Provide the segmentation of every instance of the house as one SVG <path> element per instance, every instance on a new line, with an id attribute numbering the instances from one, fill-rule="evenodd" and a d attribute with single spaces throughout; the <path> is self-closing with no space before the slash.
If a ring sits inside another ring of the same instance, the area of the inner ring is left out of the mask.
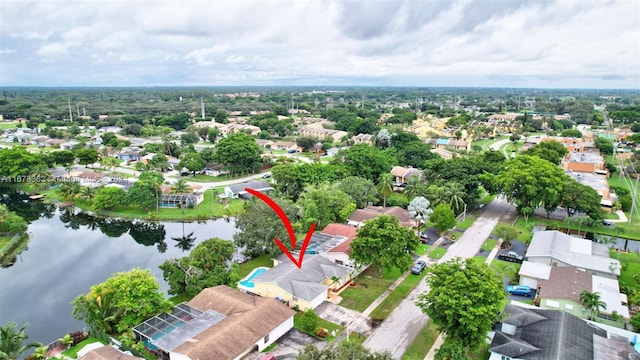
<path id="1" fill-rule="evenodd" d="M 67 150 L 73 150 L 73 148 L 79 144 L 79 142 L 74 140 L 71 140 L 60 144 L 60 149 Z"/>
<path id="2" fill-rule="evenodd" d="M 579 153 L 571 152 L 561 161 L 561 166 L 565 171 L 582 172 L 603 175 L 608 177 L 609 173 L 608 169 L 606 168 L 604 158 L 599 153 L 587 152 L 583 152 Z"/>
<path id="3" fill-rule="evenodd" d="M 295 142 L 287 141 L 276 141 L 271 144 L 271 149 L 274 150 L 284 150 L 297 149 L 297 145 Z"/>
<path id="4" fill-rule="evenodd" d="M 47 144 L 46 142 L 51 139 L 47 136 L 39 136 L 32 139 L 32 143 L 41 147 L 45 147 Z"/>
<path id="5" fill-rule="evenodd" d="M 224 188 L 224 193 L 220 197 L 249 199 L 252 196 L 244 189 L 248 188 L 262 193 L 269 192 L 275 190 L 265 181 L 255 180 L 251 180 L 251 181 L 244 183 L 229 185 Z"/>
<path id="6" fill-rule="evenodd" d="M 353 269 L 345 266 L 339 265 L 321 255 L 315 254 L 307 254 L 303 260 L 302 266 L 300 269 L 284 255 L 274 260 L 274 267 L 270 268 L 253 279 L 253 287 L 249 290 L 255 294 L 265 297 L 270 297 L 283 302 L 291 307 L 296 307 L 300 310 L 314 309 L 328 298 L 330 287 L 348 283 L 353 278 Z"/>
<path id="7" fill-rule="evenodd" d="M 327 251 L 320 254 L 323 256 L 337 264 L 349 267 L 355 267 L 355 263 L 350 258 L 352 251 L 350 243 L 356 238 L 357 228 L 350 225 L 333 223 L 326 226 L 320 233 L 331 236 L 339 236 L 345 238 L 346 240 L 341 242 Z"/>
<path id="8" fill-rule="evenodd" d="M 217 176 L 226 175 L 230 173 L 230 171 L 223 168 L 223 165 L 220 164 L 208 163 L 205 168 L 204 170 L 206 175 L 217 177 Z"/>
<path id="9" fill-rule="evenodd" d="M 603 210 L 610 212 L 612 211 L 613 203 L 617 198 L 612 196 L 607 178 L 605 175 L 601 175 L 597 173 L 566 171 L 565 173 L 571 178 L 582 184 L 590 187 L 600 194 L 601 198 L 600 204 Z"/>
<path id="10" fill-rule="evenodd" d="M 318 122 L 311 124 L 302 126 L 298 131 L 299 135 L 304 136 L 310 136 L 315 137 L 319 139 L 331 138 L 333 142 L 342 141 L 340 140 L 349 134 L 345 131 L 325 128 L 324 129 L 323 124 L 333 124 L 327 121 L 325 122 Z"/>
<path id="11" fill-rule="evenodd" d="M 635 351 L 629 343 L 630 339 L 624 337 L 588 322 L 564 311 L 541 309 L 508 304 L 504 311 L 504 320 L 496 325 L 496 329 L 489 348 L 490 354 L 489 360 L 565 360 L 569 359 L 622 360 L 637 359 Z"/>
<path id="12" fill-rule="evenodd" d="M 261 147 L 266 148 L 271 148 L 273 141 L 272 140 L 260 139 L 255 139 L 256 143 Z"/>
<path id="13" fill-rule="evenodd" d="M 126 147 L 122 149 L 122 150 L 115 154 L 115 157 L 122 161 L 130 161 L 128 162 L 139 161 L 141 158 L 140 154 L 142 151 L 142 149 L 137 147 Z"/>
<path id="14" fill-rule="evenodd" d="M 576 238 L 558 231 L 553 230 L 551 231 L 539 231 L 534 234 L 529 246 L 525 255 L 525 259 L 530 262 L 552 266 L 570 266 L 585 270 L 592 274 L 608 278 L 616 279 L 620 274 L 621 265 L 619 261 L 615 259 L 611 259 L 609 255 L 609 249 L 606 245 L 597 243 L 586 239 Z"/>
<path id="15" fill-rule="evenodd" d="M 437 154 L 445 160 L 449 160 L 455 157 L 461 156 L 457 153 L 441 148 L 436 148 L 429 151 L 432 153 Z"/>
<path id="16" fill-rule="evenodd" d="M 96 343 L 100 346 L 89 346 L 93 344 L 90 344 L 80 350 L 77 355 L 78 360 L 112 360 L 116 359 L 121 360 L 135 360 L 137 359 L 144 360 L 144 358 L 138 357 L 132 355 L 128 352 L 123 352 L 114 346 L 107 345 L 103 345 L 100 343 Z M 88 351 L 82 351 L 86 349 Z"/>
<path id="17" fill-rule="evenodd" d="M 158 315 L 135 327 L 134 332 L 136 340 L 143 341 L 148 348 L 158 354 L 158 359 L 167 360 L 223 360 L 240 359 L 252 352 L 262 351 L 276 341 L 293 327 L 294 311 L 274 299 L 250 295 L 224 285 L 204 289 L 189 302 L 177 305 L 172 312 Z"/>
<path id="18" fill-rule="evenodd" d="M 375 136 L 370 134 L 366 134 L 360 133 L 360 134 L 353 136 L 352 139 L 353 140 L 355 144 L 359 144 L 364 143 L 369 144 L 373 144 Z"/>
<path id="19" fill-rule="evenodd" d="M 61 144 L 65 143 L 66 141 L 62 139 L 52 139 L 45 141 L 45 147 L 59 148 Z"/>
<path id="20" fill-rule="evenodd" d="M 409 167 L 409 168 L 398 166 L 396 166 L 391 169 L 391 172 L 390 172 L 394 179 L 396 186 L 399 186 L 407 183 L 411 177 L 416 177 L 421 178 L 423 173 L 421 170 Z"/>
<path id="21" fill-rule="evenodd" d="M 376 218 L 382 215 L 387 215 L 397 217 L 401 225 L 407 227 L 411 227 L 415 226 L 415 221 L 412 220 L 407 210 L 397 206 L 389 207 L 368 206 L 363 209 L 356 209 L 347 220 L 347 224 L 352 226 L 359 227 L 363 225 L 365 221 Z"/>

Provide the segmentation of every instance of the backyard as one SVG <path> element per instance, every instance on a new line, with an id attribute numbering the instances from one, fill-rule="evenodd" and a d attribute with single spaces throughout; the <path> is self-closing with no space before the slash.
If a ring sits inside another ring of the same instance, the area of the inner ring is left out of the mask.
<path id="1" fill-rule="evenodd" d="M 619 252 L 612 249 L 610 253 L 611 258 L 620 260 L 622 266 L 621 273 L 619 278 L 619 282 L 622 287 L 627 287 L 634 288 L 640 290 L 640 284 L 639 279 L 637 279 L 636 275 L 640 274 L 640 255 L 636 253 L 631 252 L 627 253 L 623 252 Z"/>

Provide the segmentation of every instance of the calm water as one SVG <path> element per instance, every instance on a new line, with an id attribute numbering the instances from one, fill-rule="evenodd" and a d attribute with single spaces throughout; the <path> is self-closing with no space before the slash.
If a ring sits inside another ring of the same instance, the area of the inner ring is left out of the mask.
<path id="1" fill-rule="evenodd" d="M 85 324 L 74 319 L 71 314 L 72 307 L 70 303 L 77 295 L 87 293 L 91 285 L 103 282 L 114 272 L 126 271 L 135 267 L 150 269 L 157 279 L 163 291 L 168 288 L 158 267 L 167 258 L 186 256 L 191 247 L 211 237 L 217 237 L 230 240 L 235 231 L 234 223 L 221 220 L 198 223 L 178 223 L 164 222 L 156 224 L 101 219 L 75 212 L 49 208 L 29 225 L 30 242 L 27 250 L 20 255 L 13 266 L 0 269 L 0 325 L 13 320 L 20 325 L 26 322 L 31 324 L 27 330 L 30 340 L 46 343 L 56 340 L 68 332 L 83 329 Z M 30 215 L 33 219 L 37 211 L 29 207 Z M 27 209 L 24 203 L 20 203 L 14 210 L 22 206 Z"/>

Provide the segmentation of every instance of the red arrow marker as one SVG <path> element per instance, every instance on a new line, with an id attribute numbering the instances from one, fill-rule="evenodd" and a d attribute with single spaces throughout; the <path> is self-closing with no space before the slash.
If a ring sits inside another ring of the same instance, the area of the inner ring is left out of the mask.
<path id="1" fill-rule="evenodd" d="M 245 191 L 259 198 L 272 208 L 280 218 L 284 225 L 289 235 L 292 248 L 294 251 L 296 248 L 296 240 L 294 231 L 290 222 L 282 208 L 270 198 L 266 195 L 262 193 L 249 188 L 245 188 Z M 290 250 L 286 248 L 278 238 L 274 238 L 275 242 L 293 263 L 299 268 L 301 268 L 306 249 L 313 233 L 317 225 L 314 222 L 309 229 L 306 235 L 300 251 L 299 258 L 295 260 Z"/>

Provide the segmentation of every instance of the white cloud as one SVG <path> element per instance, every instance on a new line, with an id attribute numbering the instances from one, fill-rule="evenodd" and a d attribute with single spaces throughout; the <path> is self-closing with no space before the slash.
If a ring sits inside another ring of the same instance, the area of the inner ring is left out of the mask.
<path id="1" fill-rule="evenodd" d="M 8 84 L 28 85 L 32 78 L 21 78 L 41 60 L 53 63 L 39 74 L 37 85 L 61 84 L 57 73 L 75 71 L 78 75 L 91 72 L 90 83 L 70 83 L 65 85 L 144 85 L 148 82 L 167 85 L 195 84 L 220 85 L 308 83 L 314 79 L 327 83 L 361 82 L 364 78 L 381 84 L 448 85 L 447 76 L 468 78 L 471 87 L 477 79 L 484 79 L 483 85 L 514 86 L 514 79 L 522 79 L 522 86 L 532 83 L 553 87 L 569 87 L 590 82 L 590 87 L 640 87 L 640 2 L 628 0 L 604 2 L 600 1 L 458 0 L 451 1 L 379 0 L 275 0 L 259 2 L 215 1 L 131 1 L 73 2 L 50 0 L 46 1 L 8 1 L 0 3 L 0 35 L 4 47 L 21 53 L 21 59 L 3 58 L 2 62 L 16 70 L 3 81 Z M 90 81 L 85 76 L 66 76 L 73 81 Z M 442 84 L 420 83 L 425 79 L 438 79 Z"/>
<path id="2" fill-rule="evenodd" d="M 0 49 L 0 54 L 12 54 L 16 53 L 16 50 L 8 48 L 2 48 L 4 49 Z"/>

